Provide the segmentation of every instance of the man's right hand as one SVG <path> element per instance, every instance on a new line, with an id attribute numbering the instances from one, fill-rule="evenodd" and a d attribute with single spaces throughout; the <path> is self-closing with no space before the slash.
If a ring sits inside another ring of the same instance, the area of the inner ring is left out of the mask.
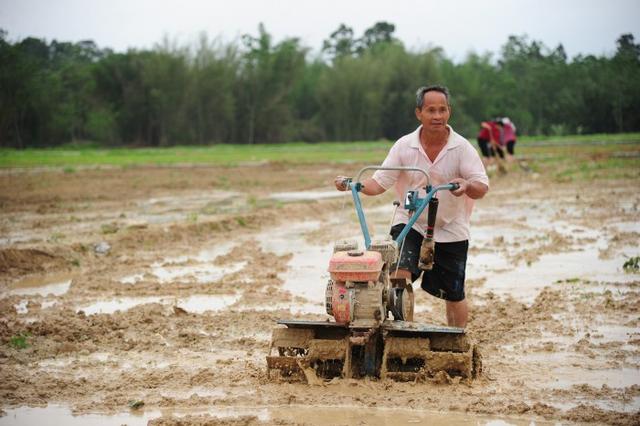
<path id="1" fill-rule="evenodd" d="M 337 176 L 334 181 L 335 186 L 337 190 L 341 191 L 345 191 L 349 189 L 348 186 L 349 181 L 350 182 L 351 178 L 343 176 Z"/>

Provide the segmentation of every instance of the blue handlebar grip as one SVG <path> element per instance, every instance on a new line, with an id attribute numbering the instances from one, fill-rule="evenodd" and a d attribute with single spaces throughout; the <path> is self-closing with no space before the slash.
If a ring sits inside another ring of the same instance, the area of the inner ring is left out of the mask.
<path id="1" fill-rule="evenodd" d="M 460 184 L 458 183 L 449 183 L 450 187 L 451 185 L 450 191 L 452 191 L 456 190 L 460 188 Z"/>

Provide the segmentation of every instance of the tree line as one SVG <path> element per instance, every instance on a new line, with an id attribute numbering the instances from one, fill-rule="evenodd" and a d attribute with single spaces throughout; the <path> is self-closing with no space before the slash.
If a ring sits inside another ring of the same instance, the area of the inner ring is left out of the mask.
<path id="1" fill-rule="evenodd" d="M 553 49 L 525 36 L 510 36 L 497 55 L 469 53 L 463 62 L 453 62 L 440 47 L 409 51 L 394 35 L 395 25 L 380 21 L 357 37 L 351 28 L 343 24 L 324 41 L 322 51 L 315 55 L 295 37 L 276 42 L 261 24 L 257 33 L 228 43 L 202 35 L 194 44 L 179 46 L 165 40 L 152 49 L 117 53 L 88 41 L 75 43 L 26 38 L 12 43 L 0 29 L 0 146 L 20 148 L 54 146 L 74 141 L 92 141 L 105 146 L 165 146 L 182 144 L 255 143 L 373 140 L 384 138 L 394 140 L 416 127 L 414 92 L 419 86 L 436 83 L 448 86 L 452 94 L 452 126 L 470 139 L 474 138 L 480 121 L 496 116 L 509 116 L 522 134 L 554 134 L 640 131 L 640 46 L 631 34 L 623 34 L 617 39 L 615 53 L 609 56 L 579 55 L 569 60 L 561 44 Z"/>

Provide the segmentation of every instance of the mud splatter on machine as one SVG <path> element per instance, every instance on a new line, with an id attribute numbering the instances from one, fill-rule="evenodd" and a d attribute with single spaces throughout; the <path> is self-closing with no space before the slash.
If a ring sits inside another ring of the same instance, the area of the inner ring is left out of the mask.
<path id="1" fill-rule="evenodd" d="M 475 344 L 463 328 L 438 326 L 413 322 L 414 297 L 410 280 L 393 278 L 392 266 L 398 258 L 399 247 L 414 223 L 423 213 L 428 212 L 428 228 L 420 254 L 420 269 L 429 270 L 433 263 L 433 232 L 438 202 L 435 196 L 438 191 L 457 189 L 457 184 L 453 183 L 432 187 L 427 173 L 422 169 L 407 167 L 385 167 L 369 166 L 361 170 L 354 181 L 347 182 L 352 194 L 364 238 L 365 247 L 361 250 L 356 242 L 337 241 L 329 265 L 330 279 L 326 288 L 326 311 L 334 320 L 319 321 L 279 320 L 278 327 L 274 329 L 267 362 L 268 375 L 275 371 L 284 379 L 313 381 L 338 377 L 348 378 L 375 377 L 404 381 L 433 376 L 442 370 L 449 375 L 472 379 L 481 372 L 481 357 Z M 421 172 L 426 176 L 425 197 L 420 199 L 420 189 L 408 191 L 403 205 L 411 214 L 411 218 L 395 241 L 391 239 L 371 240 L 359 196 L 362 186 L 360 178 L 365 171 L 378 169 Z"/>

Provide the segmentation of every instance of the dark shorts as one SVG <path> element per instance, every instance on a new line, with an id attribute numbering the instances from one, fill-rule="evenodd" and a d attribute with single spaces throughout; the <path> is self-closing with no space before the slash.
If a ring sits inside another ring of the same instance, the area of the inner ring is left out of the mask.
<path id="1" fill-rule="evenodd" d="M 492 155 L 489 145 L 489 140 L 480 138 L 478 138 L 477 141 L 483 157 L 491 157 Z"/>
<path id="2" fill-rule="evenodd" d="M 507 150 L 510 155 L 514 155 L 514 153 L 515 141 L 508 141 L 506 145 L 507 145 Z"/>
<path id="3" fill-rule="evenodd" d="M 433 269 L 429 271 L 423 271 L 418 268 L 419 255 L 423 237 L 417 230 L 411 229 L 405 238 L 400 255 L 399 268 L 409 270 L 412 275 L 412 281 L 416 281 L 422 272 L 422 281 L 421 286 L 423 290 L 436 297 L 449 301 L 457 302 L 465 299 L 464 286 L 467 254 L 468 250 L 468 240 L 446 243 L 435 243 L 435 252 Z M 404 224 L 399 224 L 392 227 L 390 233 L 395 240 L 404 227 Z M 395 270 L 396 265 L 392 266 L 391 273 Z"/>

